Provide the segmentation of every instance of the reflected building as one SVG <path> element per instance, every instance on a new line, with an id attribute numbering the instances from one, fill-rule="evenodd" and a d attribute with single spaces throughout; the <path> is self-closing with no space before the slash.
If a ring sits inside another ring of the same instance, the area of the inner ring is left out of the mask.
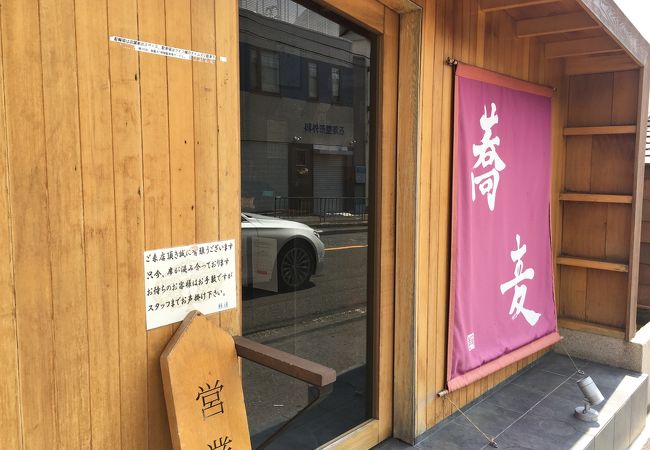
<path id="1" fill-rule="evenodd" d="M 240 6 L 241 153 L 242 211 L 303 216 L 330 213 L 365 213 L 367 203 L 366 170 L 368 158 L 368 137 L 370 45 L 367 39 L 293 2 L 266 2 L 241 0 Z"/>

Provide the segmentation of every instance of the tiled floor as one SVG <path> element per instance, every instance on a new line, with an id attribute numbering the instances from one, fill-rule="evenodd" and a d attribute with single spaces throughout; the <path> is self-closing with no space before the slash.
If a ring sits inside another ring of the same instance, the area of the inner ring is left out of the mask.
<path id="1" fill-rule="evenodd" d="M 578 367 L 591 377 L 604 395 L 606 400 L 595 408 L 601 412 L 599 423 L 588 424 L 573 418 L 574 408 L 582 404 L 582 395 L 575 382 L 582 376 L 575 373 L 575 369 L 568 357 L 555 353 L 549 353 L 527 370 L 508 380 L 463 409 L 473 422 L 487 435 L 495 436 L 498 447 L 504 449 L 626 449 L 634 436 L 638 435 L 645 424 L 647 379 L 645 375 L 582 360 L 575 360 Z M 487 439 L 461 415 L 457 413 L 423 435 L 414 448 L 395 439 L 380 444 L 377 449 L 385 450 L 415 448 L 419 449 L 454 450 L 490 449 Z"/>

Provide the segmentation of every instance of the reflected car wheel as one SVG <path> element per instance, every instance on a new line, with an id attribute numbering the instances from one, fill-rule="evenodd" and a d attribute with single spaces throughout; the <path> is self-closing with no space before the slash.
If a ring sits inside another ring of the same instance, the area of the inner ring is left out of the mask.
<path id="1" fill-rule="evenodd" d="M 283 248 L 278 256 L 278 271 L 279 275 L 278 280 L 281 288 L 285 290 L 300 288 L 307 284 L 313 272 L 314 264 L 314 260 L 311 249 L 304 243 L 297 241 L 289 243 Z"/>

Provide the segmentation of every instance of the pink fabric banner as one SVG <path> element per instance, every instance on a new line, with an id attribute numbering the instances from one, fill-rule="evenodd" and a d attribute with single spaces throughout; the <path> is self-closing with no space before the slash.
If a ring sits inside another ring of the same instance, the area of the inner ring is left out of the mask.
<path id="1" fill-rule="evenodd" d="M 461 64 L 456 68 L 455 99 L 451 282 L 447 377 L 447 388 L 453 391 L 559 341 L 554 300 L 553 267 L 550 234 L 551 89 Z"/>

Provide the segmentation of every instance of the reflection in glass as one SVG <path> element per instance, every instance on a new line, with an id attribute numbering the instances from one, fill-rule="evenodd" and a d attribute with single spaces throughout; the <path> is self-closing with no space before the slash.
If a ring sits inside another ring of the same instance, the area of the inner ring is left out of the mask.
<path id="1" fill-rule="evenodd" d="M 243 332 L 247 337 L 332 368 L 338 373 L 333 393 L 279 436 L 270 448 L 315 448 L 370 418 L 371 396 L 368 343 L 373 324 L 368 321 L 368 280 L 369 162 L 372 152 L 369 143 L 371 54 L 373 42 L 349 24 L 332 20 L 289 0 L 240 0 L 241 164 Z M 245 361 L 243 368 L 245 398 L 253 444 L 260 442 L 304 407 L 313 393 L 306 384 Z"/>

